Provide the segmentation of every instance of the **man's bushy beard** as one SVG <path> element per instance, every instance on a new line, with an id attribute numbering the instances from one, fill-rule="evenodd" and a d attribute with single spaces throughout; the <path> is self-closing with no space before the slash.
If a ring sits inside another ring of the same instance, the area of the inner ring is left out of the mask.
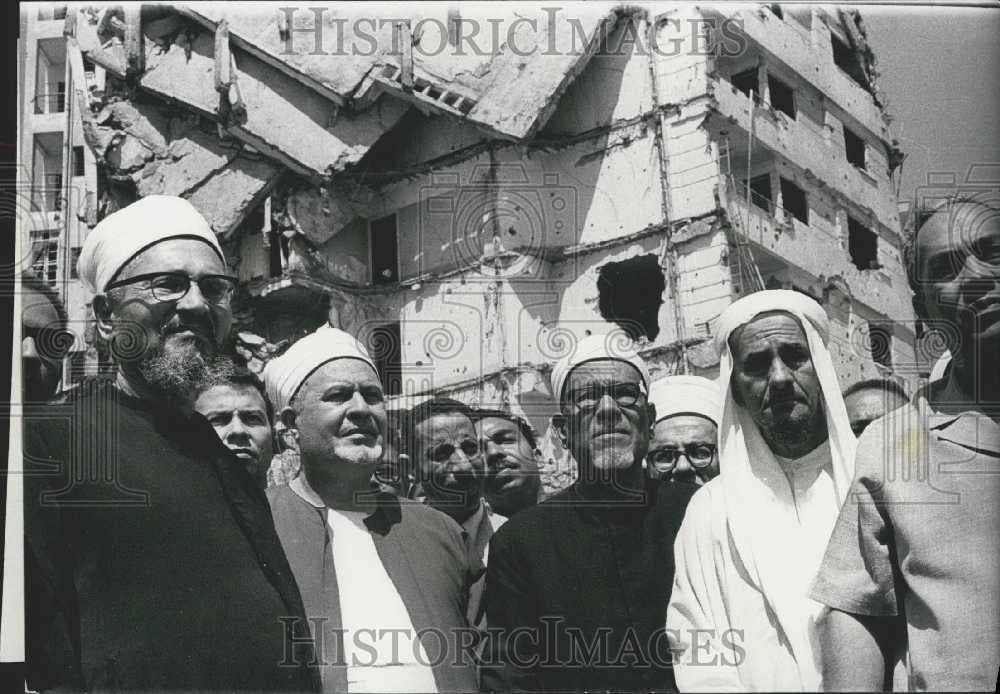
<path id="1" fill-rule="evenodd" d="M 149 388 L 156 391 L 166 400 L 174 404 L 190 400 L 199 386 L 207 381 L 208 377 L 225 380 L 224 371 L 228 369 L 230 376 L 233 368 L 231 361 L 222 357 L 206 358 L 196 342 L 181 345 L 146 354 L 139 363 L 138 368 L 140 374 Z"/>

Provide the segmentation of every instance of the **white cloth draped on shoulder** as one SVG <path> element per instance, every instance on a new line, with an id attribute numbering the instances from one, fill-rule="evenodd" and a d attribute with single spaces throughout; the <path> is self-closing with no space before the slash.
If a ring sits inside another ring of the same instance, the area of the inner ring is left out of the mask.
<path id="1" fill-rule="evenodd" d="M 827 345 L 830 324 L 822 307 L 798 292 L 778 290 L 754 293 L 732 304 L 723 314 L 715 343 L 720 356 L 719 386 L 724 405 L 720 430 L 720 476 L 707 484 L 694 496 L 675 544 L 675 580 L 667 616 L 667 628 L 673 647 L 682 651 L 675 672 L 680 691 L 731 690 L 817 690 L 822 684 L 814 633 L 815 620 L 823 606 L 806 597 L 853 476 L 855 441 Z M 782 311 L 791 314 L 802 327 L 822 391 L 829 440 L 798 460 L 783 459 L 773 453 L 747 411 L 735 403 L 729 386 L 734 364 L 728 341 L 731 334 L 763 312 Z"/>

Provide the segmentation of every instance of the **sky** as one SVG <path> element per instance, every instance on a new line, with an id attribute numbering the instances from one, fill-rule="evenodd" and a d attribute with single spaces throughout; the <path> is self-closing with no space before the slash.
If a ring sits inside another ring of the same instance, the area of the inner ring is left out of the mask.
<path id="1" fill-rule="evenodd" d="M 928 185 L 928 174 L 954 173 L 959 183 L 965 181 L 971 163 L 985 163 L 993 166 L 978 168 L 979 178 L 991 178 L 995 187 L 1000 188 L 1000 9 L 941 7 L 912 8 L 886 7 L 860 7 L 881 75 L 878 84 L 886 97 L 888 111 L 893 118 L 891 129 L 907 156 L 903 166 L 899 200 L 912 200 L 915 188 Z"/>

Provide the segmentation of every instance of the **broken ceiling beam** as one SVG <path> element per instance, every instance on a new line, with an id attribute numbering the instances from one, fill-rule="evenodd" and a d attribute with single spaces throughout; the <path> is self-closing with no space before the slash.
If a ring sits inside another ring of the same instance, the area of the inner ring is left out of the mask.
<path id="1" fill-rule="evenodd" d="M 394 24 L 394 44 L 400 46 L 401 52 L 400 62 L 401 66 L 400 82 L 404 90 L 410 91 L 414 85 L 413 62 L 413 39 L 409 22 L 404 21 Z"/>
<path id="2" fill-rule="evenodd" d="M 248 54 L 243 54 L 231 68 L 247 110 L 246 122 L 230 128 L 230 133 L 297 172 L 310 177 L 323 177 L 357 162 L 383 133 L 395 125 L 407 109 L 406 105 L 394 99 L 382 99 L 365 113 L 340 113 L 332 127 L 327 128 L 336 107 L 327 99 L 297 82 L 288 80 L 282 72 Z M 151 55 L 147 63 L 147 70 L 140 83 L 142 89 L 211 117 L 216 116 L 219 97 L 214 88 L 214 35 L 202 31 L 191 40 L 189 57 L 185 49 L 175 44 L 162 53 Z"/>
<path id="3" fill-rule="evenodd" d="M 214 80 L 215 88 L 219 95 L 219 105 L 217 111 L 219 120 L 223 127 L 228 128 L 244 123 L 247 117 L 246 107 L 240 94 L 236 78 L 235 59 L 230 52 L 228 25 L 224 19 L 217 27 L 215 33 L 215 49 L 214 53 L 215 67 Z"/>
<path id="4" fill-rule="evenodd" d="M 230 57 L 228 26 L 224 19 L 217 27 L 215 31 L 215 51 L 214 55 L 215 63 L 215 68 L 214 81 L 216 90 L 222 92 L 227 89 L 233 80 Z"/>
<path id="5" fill-rule="evenodd" d="M 125 22 L 125 28 L 123 41 L 126 60 L 126 78 L 131 81 L 135 80 L 141 75 L 145 68 L 143 36 L 141 22 L 141 5 L 137 3 L 129 3 L 124 6 Z"/>

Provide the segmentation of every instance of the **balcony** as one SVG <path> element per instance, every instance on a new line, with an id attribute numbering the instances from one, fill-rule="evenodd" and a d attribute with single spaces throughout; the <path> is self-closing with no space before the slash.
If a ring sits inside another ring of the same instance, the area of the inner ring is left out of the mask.
<path id="1" fill-rule="evenodd" d="M 889 229 L 898 229 L 898 210 L 894 199 L 887 187 L 868 172 L 863 172 L 848 162 L 839 148 L 828 146 L 822 134 L 805 125 L 799 120 L 793 120 L 765 105 L 755 105 L 753 112 L 753 136 L 755 141 L 781 156 L 805 172 L 805 178 L 813 180 L 817 185 L 831 188 L 860 209 L 870 211 Z M 712 81 L 717 111 L 728 121 L 735 124 L 745 133 L 749 133 L 751 125 L 747 107 L 748 98 L 726 80 L 717 78 Z M 719 127 L 724 128 L 726 124 L 720 123 Z"/>
<path id="2" fill-rule="evenodd" d="M 835 64 L 827 27 L 814 27 L 808 32 L 794 20 L 780 19 L 771 12 L 739 11 L 707 8 L 706 15 L 737 15 L 742 24 L 743 32 L 747 37 L 798 74 L 803 80 L 810 83 L 885 143 L 889 143 L 892 139 L 880 109 L 869 92 L 860 86 Z"/>
<path id="3" fill-rule="evenodd" d="M 855 297 L 863 297 L 863 303 L 883 315 L 907 317 L 913 312 L 908 300 L 909 292 L 900 290 L 906 285 L 905 273 L 901 265 L 886 253 L 883 263 L 886 267 L 878 270 L 860 270 L 856 268 L 839 237 L 815 226 L 790 221 L 791 215 L 772 204 L 768 205 L 763 201 L 766 210 L 754 204 L 746 205 L 744 189 L 735 190 L 723 180 L 719 189 L 728 216 L 735 230 L 750 242 L 751 248 L 758 248 L 799 268 L 817 279 L 839 277 L 846 281 Z"/>
<path id="4" fill-rule="evenodd" d="M 37 133 L 47 133 L 64 132 L 66 125 L 65 103 L 66 93 L 37 94 L 32 100 L 33 112 L 31 123 L 31 131 Z"/>
<path id="5" fill-rule="evenodd" d="M 65 113 L 66 95 L 65 91 L 46 94 L 37 94 L 32 100 L 34 108 L 34 114 L 52 114 L 56 113 L 61 114 Z"/>

